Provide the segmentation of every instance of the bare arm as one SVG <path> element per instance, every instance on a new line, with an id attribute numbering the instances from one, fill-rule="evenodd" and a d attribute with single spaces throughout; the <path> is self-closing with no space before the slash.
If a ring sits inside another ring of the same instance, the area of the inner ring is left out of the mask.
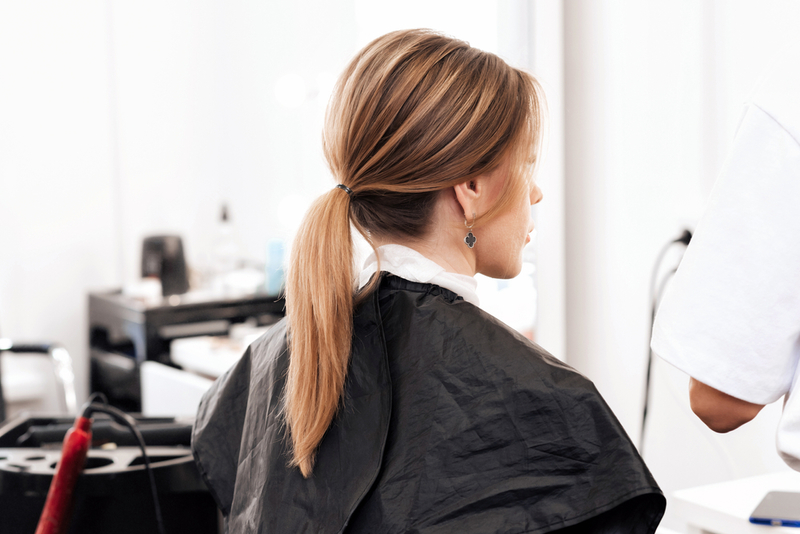
<path id="1" fill-rule="evenodd" d="M 690 404 L 693 411 L 708 427 L 716 432 L 725 433 L 735 429 L 752 420 L 764 406 L 748 402 L 729 395 L 696 380 L 691 377 L 689 386 Z"/>

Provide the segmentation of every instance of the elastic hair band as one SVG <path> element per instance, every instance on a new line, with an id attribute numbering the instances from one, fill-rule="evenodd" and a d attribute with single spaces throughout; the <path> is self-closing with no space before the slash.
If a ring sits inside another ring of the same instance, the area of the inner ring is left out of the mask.
<path id="1" fill-rule="evenodd" d="M 345 191 L 348 195 L 352 196 L 352 190 L 346 186 L 342 184 L 337 184 L 336 187 L 341 189 Z"/>

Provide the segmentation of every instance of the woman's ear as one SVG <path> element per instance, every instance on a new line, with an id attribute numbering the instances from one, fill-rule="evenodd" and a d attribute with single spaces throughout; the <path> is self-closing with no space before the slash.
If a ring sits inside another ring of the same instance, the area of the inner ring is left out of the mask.
<path id="1" fill-rule="evenodd" d="M 484 187 L 483 180 L 477 177 L 454 186 L 456 198 L 461 207 L 464 214 L 465 220 L 474 218 L 474 214 L 478 212 L 478 208 L 483 192 Z"/>

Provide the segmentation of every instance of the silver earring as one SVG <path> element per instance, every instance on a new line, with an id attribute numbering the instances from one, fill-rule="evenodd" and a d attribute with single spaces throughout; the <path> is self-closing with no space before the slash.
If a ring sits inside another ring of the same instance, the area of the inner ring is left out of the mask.
<path id="1" fill-rule="evenodd" d="M 477 240 L 477 239 L 474 235 L 471 230 L 474 225 L 476 216 L 476 212 L 473 212 L 473 220 L 471 224 L 468 224 L 466 218 L 464 222 L 465 226 L 468 230 L 466 237 L 465 236 L 464 241 L 469 248 L 473 248 Z"/>

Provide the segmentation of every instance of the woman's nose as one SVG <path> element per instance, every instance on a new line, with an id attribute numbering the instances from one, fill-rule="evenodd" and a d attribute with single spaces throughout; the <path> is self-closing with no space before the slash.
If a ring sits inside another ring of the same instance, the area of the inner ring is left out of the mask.
<path id="1" fill-rule="evenodd" d="M 532 205 L 539 203 L 543 198 L 543 194 L 541 190 L 537 184 L 534 184 L 532 191 L 531 189 L 530 201 Z"/>

